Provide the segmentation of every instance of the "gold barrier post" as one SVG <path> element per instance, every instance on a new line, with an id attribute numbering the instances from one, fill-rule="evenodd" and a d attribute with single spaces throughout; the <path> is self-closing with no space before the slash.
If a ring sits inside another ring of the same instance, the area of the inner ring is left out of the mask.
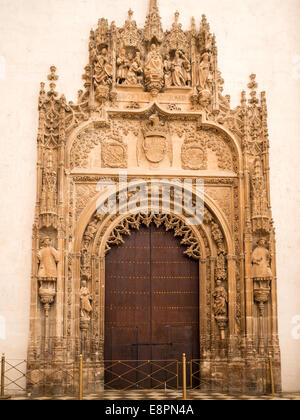
<path id="1" fill-rule="evenodd" d="M 273 367 L 272 359 L 272 355 L 273 354 L 269 353 L 269 364 L 270 376 L 271 388 L 271 392 L 273 396 L 275 393 L 274 384 Z"/>
<path id="2" fill-rule="evenodd" d="M 83 359 L 82 355 L 80 355 L 79 364 L 79 400 L 83 400 Z"/>
<path id="3" fill-rule="evenodd" d="M 187 391 L 186 386 L 187 384 L 186 379 L 187 381 L 186 374 L 186 354 L 183 354 L 182 360 L 183 368 L 183 400 L 187 400 Z"/>

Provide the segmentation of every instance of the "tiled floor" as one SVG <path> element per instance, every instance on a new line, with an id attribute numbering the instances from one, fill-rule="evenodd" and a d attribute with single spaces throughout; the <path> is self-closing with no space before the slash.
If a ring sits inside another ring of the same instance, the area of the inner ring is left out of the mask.
<path id="1" fill-rule="evenodd" d="M 122 391 L 109 391 L 99 394 L 95 394 L 85 395 L 83 399 L 86 400 L 145 400 L 182 400 L 182 392 L 176 391 L 145 390 L 143 391 L 130 391 L 126 392 Z M 204 393 L 197 391 L 188 391 L 188 400 L 300 400 L 300 393 L 283 394 L 273 395 L 262 395 L 258 396 L 240 395 L 228 395 L 217 393 Z M 63 397 L 41 397 L 31 398 L 33 400 L 76 400 L 78 397 L 69 397 L 65 396 Z M 15 397 L 11 400 L 25 400 L 30 398 L 25 397 Z"/>

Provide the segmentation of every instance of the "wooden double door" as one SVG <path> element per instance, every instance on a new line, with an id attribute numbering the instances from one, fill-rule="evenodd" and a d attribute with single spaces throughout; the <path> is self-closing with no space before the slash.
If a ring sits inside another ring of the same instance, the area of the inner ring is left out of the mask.
<path id="1" fill-rule="evenodd" d="M 180 244 L 180 239 L 175 237 L 173 231 L 167 232 L 163 226 L 158 228 L 152 223 L 149 228 L 142 226 L 139 231 L 132 231 L 130 236 L 125 238 L 125 243 L 121 246 L 112 248 L 106 258 L 105 347 L 105 361 L 137 361 L 136 367 L 140 361 L 154 361 L 181 360 L 183 352 L 187 355 L 187 359 L 199 359 L 199 268 L 198 261 L 191 259 L 184 254 L 185 247 Z M 119 372 L 122 379 L 122 369 L 118 367 L 115 372 L 107 374 L 105 380 L 114 384 L 114 388 L 122 388 L 122 381 L 112 380 Z M 129 381 L 139 380 L 139 373 L 131 373 Z M 151 383 L 143 383 L 144 387 L 151 387 Z"/>

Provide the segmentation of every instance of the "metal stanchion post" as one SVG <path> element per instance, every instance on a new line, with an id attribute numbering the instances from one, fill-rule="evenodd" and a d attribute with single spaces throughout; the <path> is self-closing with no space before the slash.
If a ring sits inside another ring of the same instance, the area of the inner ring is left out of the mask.
<path id="1" fill-rule="evenodd" d="M 2 354 L 1 363 L 1 391 L 0 396 L 1 398 L 4 397 L 4 385 L 5 369 L 5 356 L 6 355 Z"/>
<path id="2" fill-rule="evenodd" d="M 187 400 L 187 393 L 186 384 L 187 386 L 186 379 L 186 354 L 183 354 L 182 362 L 183 364 L 183 400 Z"/>
<path id="3" fill-rule="evenodd" d="M 83 359 L 82 355 L 80 355 L 79 364 L 79 400 L 83 400 Z"/>
<path id="4" fill-rule="evenodd" d="M 5 387 L 5 354 L 2 354 L 1 361 L 1 383 L 0 396 L 0 400 L 5 400 L 10 399 L 10 396 L 6 396 L 4 395 Z"/>
<path id="5" fill-rule="evenodd" d="M 272 355 L 273 354 L 269 353 L 269 364 L 270 376 L 271 388 L 271 392 L 273 396 L 275 394 L 274 383 L 273 366 L 272 359 Z"/>

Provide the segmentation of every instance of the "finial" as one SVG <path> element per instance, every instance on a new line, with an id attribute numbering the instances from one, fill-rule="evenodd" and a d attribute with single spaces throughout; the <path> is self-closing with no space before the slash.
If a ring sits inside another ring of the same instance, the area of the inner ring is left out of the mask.
<path id="1" fill-rule="evenodd" d="M 59 77 L 56 74 L 56 70 L 57 70 L 55 66 L 51 66 L 50 69 L 51 74 L 48 75 L 48 80 L 53 81 L 57 81 Z"/>
<path id="2" fill-rule="evenodd" d="M 156 39 L 158 43 L 162 43 L 162 42 L 164 38 L 164 33 L 162 27 L 160 15 L 157 3 L 157 0 L 150 0 L 149 12 L 148 12 L 144 29 L 144 38 L 146 42 L 152 42 L 154 38 L 155 39 Z"/>
<path id="3" fill-rule="evenodd" d="M 208 24 L 207 19 L 205 14 L 202 15 L 201 25 L 201 29 L 208 32 L 210 31 L 210 25 Z"/>
<path id="4" fill-rule="evenodd" d="M 152 10 L 153 8 L 157 8 L 158 7 L 157 2 L 157 0 L 150 0 L 150 4 L 149 9 Z"/>
<path id="5" fill-rule="evenodd" d="M 246 101 L 247 103 L 246 98 L 246 92 L 244 91 L 242 91 L 241 96 L 241 103 L 242 107 L 245 107 L 246 105 Z"/>
<path id="6" fill-rule="evenodd" d="M 179 18 L 180 15 L 178 11 L 176 11 L 175 14 L 175 24 L 178 24 Z"/>
<path id="7" fill-rule="evenodd" d="M 192 17 L 191 24 L 191 31 L 192 35 L 193 35 L 195 36 L 197 31 L 196 28 L 196 21 L 194 17 Z"/>
<path id="8" fill-rule="evenodd" d="M 134 12 L 131 10 L 133 9 L 129 9 L 128 13 L 128 17 L 131 22 Z"/>
<path id="9" fill-rule="evenodd" d="M 251 91 L 250 94 L 251 98 L 249 99 L 249 103 L 252 104 L 257 104 L 259 101 L 256 96 L 256 90 L 258 87 L 258 85 L 256 81 L 256 76 L 255 74 L 251 74 L 250 77 L 250 84 L 249 82 L 248 87 Z"/>

